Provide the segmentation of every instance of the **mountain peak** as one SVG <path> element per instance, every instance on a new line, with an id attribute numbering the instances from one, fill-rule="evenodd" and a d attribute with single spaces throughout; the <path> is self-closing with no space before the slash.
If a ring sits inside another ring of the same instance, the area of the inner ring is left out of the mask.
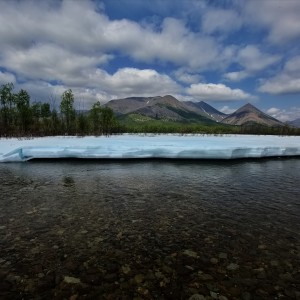
<path id="1" fill-rule="evenodd" d="M 238 111 L 242 111 L 246 110 L 251 111 L 261 111 L 253 105 L 249 103 L 248 103 L 246 104 L 237 110 Z"/>
<path id="2" fill-rule="evenodd" d="M 224 118 L 222 122 L 227 124 L 234 125 L 241 125 L 257 123 L 266 126 L 282 126 L 283 124 L 279 121 L 272 117 L 266 114 L 257 108 L 253 105 L 249 103 L 247 103 L 236 111 L 228 116 L 229 117 Z"/>

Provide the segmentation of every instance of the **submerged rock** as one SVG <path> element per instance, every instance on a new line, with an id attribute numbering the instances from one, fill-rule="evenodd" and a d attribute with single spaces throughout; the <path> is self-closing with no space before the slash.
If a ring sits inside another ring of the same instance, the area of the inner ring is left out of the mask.
<path id="1" fill-rule="evenodd" d="M 64 282 L 71 284 L 77 284 L 81 283 L 81 280 L 78 278 L 67 276 L 64 277 Z"/>

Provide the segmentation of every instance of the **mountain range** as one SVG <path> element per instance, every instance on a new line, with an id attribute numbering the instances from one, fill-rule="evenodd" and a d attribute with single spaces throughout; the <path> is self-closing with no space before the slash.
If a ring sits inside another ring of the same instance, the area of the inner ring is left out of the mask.
<path id="1" fill-rule="evenodd" d="M 295 119 L 297 120 L 290 121 L 286 122 L 288 123 L 288 125 L 295 127 L 300 128 L 300 118 Z"/>
<path id="2" fill-rule="evenodd" d="M 134 115 L 143 116 L 149 118 L 163 120 L 184 122 L 221 123 L 231 125 L 243 125 L 260 124 L 260 125 L 276 127 L 285 125 L 285 124 L 261 111 L 253 105 L 248 103 L 240 108 L 232 114 L 224 114 L 208 104 L 202 101 L 198 102 L 186 101 L 181 101 L 170 95 L 165 96 L 143 97 L 134 97 L 112 100 L 106 103 L 106 106 L 111 108 L 118 117 L 126 117 Z"/>

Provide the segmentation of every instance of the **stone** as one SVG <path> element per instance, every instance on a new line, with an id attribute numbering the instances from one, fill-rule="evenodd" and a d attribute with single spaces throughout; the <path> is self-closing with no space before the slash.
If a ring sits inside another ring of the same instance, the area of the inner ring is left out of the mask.
<path id="1" fill-rule="evenodd" d="M 213 258 L 210 259 L 210 262 L 213 264 L 218 264 L 219 260 L 218 259 L 213 257 Z"/>
<path id="2" fill-rule="evenodd" d="M 258 248 L 259 250 L 263 250 L 267 249 L 267 246 L 263 244 L 259 245 L 258 244 Z"/>
<path id="3" fill-rule="evenodd" d="M 285 274 L 281 274 L 279 275 L 280 279 L 284 280 L 285 281 L 293 281 L 293 276 L 289 273 L 283 273 Z"/>
<path id="4" fill-rule="evenodd" d="M 220 253 L 219 254 L 219 259 L 227 259 L 227 253 L 222 252 Z"/>
<path id="5" fill-rule="evenodd" d="M 240 289 L 237 287 L 231 287 L 229 290 L 230 294 L 235 297 L 239 297 L 241 293 Z"/>
<path id="6" fill-rule="evenodd" d="M 243 292 L 241 296 L 242 300 L 251 300 L 252 298 L 250 293 L 248 292 Z"/>
<path id="7" fill-rule="evenodd" d="M 198 294 L 194 294 L 187 300 L 205 300 L 205 297 L 202 295 Z"/>
<path id="8" fill-rule="evenodd" d="M 270 263 L 271 266 L 274 267 L 278 267 L 279 266 L 279 262 L 275 260 L 272 260 Z"/>
<path id="9" fill-rule="evenodd" d="M 230 263 L 226 268 L 227 268 L 227 270 L 233 271 L 239 269 L 239 265 L 234 263 Z"/>
<path id="10" fill-rule="evenodd" d="M 81 283 L 80 279 L 78 278 L 68 276 L 64 276 L 64 282 L 71 284 L 77 284 Z"/>
<path id="11" fill-rule="evenodd" d="M 138 274 L 136 275 L 135 275 L 134 279 L 137 284 L 139 284 L 143 282 L 144 280 L 144 275 L 142 274 Z"/>
<path id="12" fill-rule="evenodd" d="M 184 249 L 183 254 L 190 257 L 197 258 L 198 257 L 197 253 L 191 250 L 185 250 Z"/>
<path id="13" fill-rule="evenodd" d="M 204 273 L 200 272 L 198 274 L 199 279 L 205 281 L 213 280 L 213 277 L 209 274 Z"/>
<path id="14" fill-rule="evenodd" d="M 131 270 L 130 266 L 126 264 L 127 265 L 123 265 L 122 268 L 122 272 L 125 274 L 127 274 L 131 272 Z"/>

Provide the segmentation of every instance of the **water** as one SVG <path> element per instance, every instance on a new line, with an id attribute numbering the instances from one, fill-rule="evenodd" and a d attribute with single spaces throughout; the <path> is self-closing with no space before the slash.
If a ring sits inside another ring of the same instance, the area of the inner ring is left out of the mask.
<path id="1" fill-rule="evenodd" d="M 300 159 L 271 159 L 269 160 L 217 162 L 209 161 L 140 161 L 120 162 L 76 161 L 36 162 L 12 164 L 0 164 L 0 299 L 187 299 L 195 294 L 205 295 L 207 299 L 216 299 L 221 296 L 231 299 L 299 299 L 300 283 Z"/>

